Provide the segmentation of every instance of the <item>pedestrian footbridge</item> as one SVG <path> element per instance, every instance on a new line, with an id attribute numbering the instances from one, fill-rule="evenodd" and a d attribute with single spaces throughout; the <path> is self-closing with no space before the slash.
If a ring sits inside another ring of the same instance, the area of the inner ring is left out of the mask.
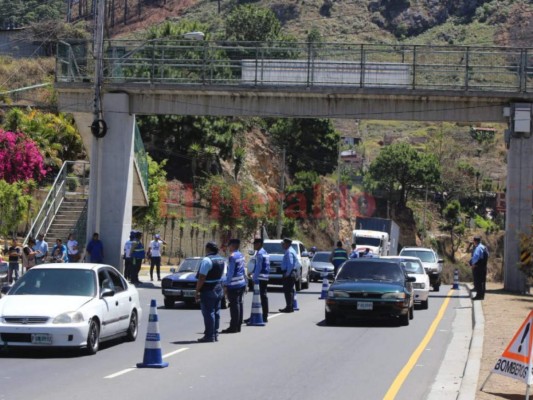
<path id="1" fill-rule="evenodd" d="M 509 48 L 499 47 L 317 43 L 274 43 L 179 40 L 160 40 L 105 40 L 102 60 L 96 60 L 90 52 L 91 44 L 84 41 L 62 41 L 58 45 L 56 84 L 61 111 L 73 113 L 79 122 L 86 143 L 91 142 L 91 179 L 95 179 L 89 207 L 89 220 L 98 228 L 117 238 L 114 242 L 118 255 L 131 225 L 131 177 L 127 167 L 119 163 L 131 159 L 135 115 L 171 114 L 188 115 L 324 118 L 470 122 L 502 122 L 508 124 L 507 141 L 508 149 L 506 265 L 513 266 L 512 271 L 506 274 L 506 287 L 521 291 L 525 286 L 524 279 L 514 267 L 518 262 L 518 232 L 531 232 L 533 173 L 533 143 L 531 139 L 533 94 L 533 48 Z M 94 112 L 96 100 L 103 102 L 102 116 L 109 128 L 105 138 L 93 140 L 87 122 Z M 115 201 L 102 200 L 97 194 L 104 189 Z M 112 208 L 118 201 L 121 205 L 119 213 L 113 213 Z M 124 187 L 117 188 L 117 182 L 124 182 Z M 95 68 L 95 62 L 101 63 L 102 68 Z M 95 100 L 95 91 L 101 98 Z"/>

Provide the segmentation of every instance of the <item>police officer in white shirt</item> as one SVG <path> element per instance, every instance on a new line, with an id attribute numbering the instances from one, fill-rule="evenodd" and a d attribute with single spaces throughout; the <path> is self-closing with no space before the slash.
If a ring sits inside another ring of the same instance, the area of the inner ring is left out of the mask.
<path id="1" fill-rule="evenodd" d="M 153 275 L 154 265 L 156 268 L 157 276 L 159 281 L 161 281 L 160 269 L 161 265 L 161 252 L 162 248 L 165 243 L 161 238 L 159 234 L 155 234 L 154 239 L 150 243 L 148 253 L 148 257 L 150 257 L 150 277 L 153 282 Z"/>

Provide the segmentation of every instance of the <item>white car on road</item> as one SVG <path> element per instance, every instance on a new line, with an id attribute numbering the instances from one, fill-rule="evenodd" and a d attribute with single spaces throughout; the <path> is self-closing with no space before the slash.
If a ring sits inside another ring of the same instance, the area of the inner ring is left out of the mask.
<path id="1" fill-rule="evenodd" d="M 420 259 L 416 257 L 404 256 L 386 256 L 381 258 L 401 260 L 403 268 L 409 276 L 416 278 L 416 282 L 412 283 L 413 287 L 415 304 L 419 304 L 422 309 L 428 309 L 430 287 L 431 289 L 429 277 L 426 272 Z"/>
<path id="2" fill-rule="evenodd" d="M 46 264 L 33 267 L 23 275 L 0 301 L 0 344 L 9 347 L 59 347 L 82 348 L 89 354 L 95 354 L 98 350 L 101 341 L 123 336 L 130 341 L 136 340 L 141 311 L 137 289 L 133 285 L 129 285 L 117 269 L 109 265 L 76 263 Z"/>

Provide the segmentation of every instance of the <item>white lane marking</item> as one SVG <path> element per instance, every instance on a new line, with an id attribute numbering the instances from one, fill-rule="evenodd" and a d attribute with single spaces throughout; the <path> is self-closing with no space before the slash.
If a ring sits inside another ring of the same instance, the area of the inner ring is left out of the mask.
<path id="1" fill-rule="evenodd" d="M 276 317 L 283 315 L 283 313 L 275 313 L 277 314 L 269 315 L 268 319 L 269 317 L 269 320 Z"/>
<path id="2" fill-rule="evenodd" d="M 110 375 L 104 377 L 104 379 L 112 379 L 116 377 L 120 376 L 137 369 L 138 368 L 127 368 L 125 369 Z M 190 348 L 181 348 L 170 353 L 163 355 L 162 358 L 167 358 L 179 353 L 180 353 L 189 349 Z"/>

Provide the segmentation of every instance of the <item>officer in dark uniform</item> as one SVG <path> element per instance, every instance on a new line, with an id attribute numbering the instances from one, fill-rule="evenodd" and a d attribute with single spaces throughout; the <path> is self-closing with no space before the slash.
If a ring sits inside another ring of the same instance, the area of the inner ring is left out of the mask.
<path id="1" fill-rule="evenodd" d="M 270 256 L 263 247 L 263 238 L 254 238 L 253 245 L 255 252 L 255 264 L 252 278 L 254 285 L 259 284 L 260 297 L 263 317 L 263 322 L 268 322 L 269 307 L 267 291 L 270 269 Z M 246 319 L 244 323 L 250 323 L 250 319 Z"/>
<path id="2" fill-rule="evenodd" d="M 228 261 L 228 268 L 226 277 L 225 290 L 229 304 L 231 320 L 229 328 L 222 330 L 222 333 L 237 333 L 241 331 L 241 326 L 243 322 L 243 296 L 246 288 L 245 269 L 245 258 L 239 250 L 240 244 L 240 239 L 231 239 L 228 244 L 228 249 L 230 253 Z"/>
<path id="3" fill-rule="evenodd" d="M 338 271 L 339 266 L 345 262 L 348 258 L 348 255 L 346 251 L 342 246 L 342 242 L 338 241 L 336 245 L 337 246 L 332 252 L 330 256 L 330 261 L 333 265 L 334 267 L 334 276 L 336 276 Z"/>
<path id="4" fill-rule="evenodd" d="M 284 238 L 281 244 L 285 252 L 282 261 L 281 268 L 283 275 L 282 279 L 284 295 L 285 295 L 286 307 L 278 310 L 281 312 L 290 313 L 294 312 L 294 303 L 295 285 L 297 274 L 297 269 L 298 261 L 296 251 L 291 247 L 292 240 L 288 238 Z"/>
<path id="5" fill-rule="evenodd" d="M 205 247 L 206 251 L 206 256 L 202 261 L 197 276 L 198 279 L 196 287 L 196 301 L 201 303 L 200 304 L 205 326 L 204 336 L 197 341 L 202 343 L 218 341 L 218 333 L 220 318 L 220 312 L 221 302 L 223 295 L 223 289 L 221 284 L 221 280 L 224 270 L 225 262 L 224 258 L 218 255 L 218 246 L 213 242 L 208 242 Z"/>

